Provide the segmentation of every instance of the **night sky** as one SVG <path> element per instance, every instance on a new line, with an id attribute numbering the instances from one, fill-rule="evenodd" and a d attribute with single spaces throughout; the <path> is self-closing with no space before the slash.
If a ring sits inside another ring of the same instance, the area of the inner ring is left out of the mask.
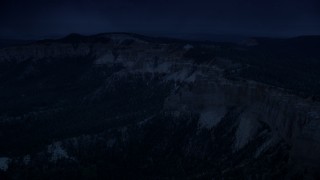
<path id="1" fill-rule="evenodd" d="M 107 0 L 107 1 L 95 0 L 2 0 L 0 6 L 0 38 L 34 38 L 65 35 L 71 33 L 92 34 L 106 32 L 130 32 L 156 34 L 162 35 L 171 34 L 193 33 L 208 34 L 229 34 L 259 36 L 290 36 L 320 34 L 320 0 L 199 0 L 113 0 Z"/>

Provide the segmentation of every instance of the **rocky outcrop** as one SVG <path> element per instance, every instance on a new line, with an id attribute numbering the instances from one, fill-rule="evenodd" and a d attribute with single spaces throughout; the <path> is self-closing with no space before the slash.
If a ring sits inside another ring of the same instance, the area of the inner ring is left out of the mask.
<path id="1" fill-rule="evenodd" d="M 278 157 L 280 153 L 288 155 L 288 162 L 275 162 L 277 166 L 286 163 L 287 172 L 286 177 L 290 177 L 297 169 L 302 171 L 306 169 L 314 173 L 320 166 L 320 103 L 291 94 L 285 89 L 259 82 L 241 78 L 230 79 L 225 72 L 230 68 L 235 70 L 247 67 L 246 64 L 234 63 L 232 59 L 216 57 L 204 62 L 199 63 L 184 55 L 189 51 L 198 46 L 180 42 L 174 43 L 160 43 L 125 34 L 106 34 L 92 37 L 82 37 L 75 43 L 68 38 L 63 40 L 39 42 L 30 45 L 0 49 L 0 63 L 7 63 L 13 62 L 18 64 L 25 62 L 36 64 L 42 61 L 53 63 L 60 59 L 67 60 L 87 57 L 93 60 L 89 64 L 93 70 L 84 72 L 82 78 L 90 78 L 94 71 L 103 74 L 102 83 L 91 92 L 86 94 L 80 102 L 90 104 L 100 101 L 94 108 L 103 108 L 101 101 L 109 99 L 102 99 L 110 92 L 114 93 L 121 84 L 128 81 L 130 85 L 152 87 L 155 83 L 157 87 L 169 87 L 169 93 L 164 96 L 163 103 L 159 100 L 155 102 L 161 104 L 161 110 L 150 115 L 144 109 L 140 111 L 150 117 L 125 124 L 120 127 L 108 127 L 104 133 L 93 133 L 85 138 L 81 136 L 70 137 L 48 145 L 48 151 L 51 155 L 51 163 L 64 158 L 77 163 L 77 156 L 81 149 L 90 149 L 91 144 L 94 148 L 99 145 L 108 149 L 105 153 L 124 152 L 129 159 L 131 154 L 125 148 L 136 150 L 132 144 L 137 145 L 138 149 L 144 147 L 143 142 L 151 143 L 145 146 L 151 149 L 147 162 L 152 167 L 154 157 L 165 152 L 176 153 L 175 150 L 182 152 L 186 159 L 191 157 L 203 162 L 216 159 L 224 169 L 220 169 L 219 177 L 223 171 L 227 174 L 243 167 L 251 167 L 245 170 L 253 172 L 252 167 L 270 157 Z M 113 120 L 129 119 L 141 112 L 132 112 L 131 114 L 119 115 L 109 118 Z M 158 132 L 161 137 L 154 137 L 161 146 L 153 144 L 153 140 L 148 139 L 153 131 Z M 112 70 L 109 76 L 100 69 L 118 67 L 122 67 L 116 71 Z M 123 99 L 125 103 L 140 104 L 133 99 Z M 124 91 L 124 96 L 135 97 L 135 93 Z M 146 92 L 145 96 L 157 96 L 151 92 Z M 177 139 L 170 135 L 171 131 L 181 139 Z M 206 170 L 205 177 L 215 175 L 209 174 L 210 170 Z M 208 48 L 216 48 L 216 45 L 204 45 Z M 219 158 L 211 153 L 221 153 Z M 182 148 L 173 146 L 175 143 L 180 144 Z M 159 126 L 161 133 L 155 130 Z M 38 70 L 29 68 L 30 72 Z M 219 169 L 215 163 L 215 170 Z M 2 168 L 7 168 L 6 163 Z M 37 154 L 36 159 L 41 156 Z M 239 162 L 233 159 L 240 159 Z"/>

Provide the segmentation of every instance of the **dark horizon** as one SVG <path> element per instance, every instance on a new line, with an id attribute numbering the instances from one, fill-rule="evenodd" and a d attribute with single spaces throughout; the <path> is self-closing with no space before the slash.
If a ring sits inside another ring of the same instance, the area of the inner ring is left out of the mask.
<path id="1" fill-rule="evenodd" d="M 13 44 L 16 42 L 20 43 L 38 41 L 38 40 L 55 39 L 59 39 L 64 38 L 70 35 L 75 34 L 86 36 L 93 36 L 99 34 L 125 33 L 132 34 L 136 34 L 150 37 L 161 38 L 168 38 L 185 40 L 196 41 L 201 41 L 224 42 L 233 42 L 238 43 L 248 39 L 255 38 L 287 39 L 299 37 L 314 36 L 320 37 L 320 34 L 306 34 L 287 36 L 274 36 L 252 35 L 230 34 L 221 34 L 211 33 L 213 34 L 205 33 L 173 33 L 161 34 L 141 32 L 135 32 L 115 31 L 111 31 L 109 32 L 87 33 L 72 32 L 64 34 L 55 34 L 39 36 L 33 36 L 20 38 L 20 37 L 0 37 L 1 41 L 9 42 L 13 42 Z"/>
<path id="2" fill-rule="evenodd" d="M 196 36 L 213 35 L 238 36 L 289 37 L 308 35 L 320 35 L 320 2 L 315 0 L 297 1 L 299 0 L 283 0 L 255 1 L 251 0 L 235 1 L 237 0 L 213 1 L 204 0 L 196 1 L 183 1 L 179 0 L 175 1 L 153 1 L 139 0 L 131 1 L 127 0 L 109 1 L 91 0 L 93 1 L 83 0 L 76 1 L 72 0 L 63 1 L 61 0 L 43 2 L 39 0 L 23 1 L 14 0 L 1 2 L 0 11 L 0 38 L 15 39 L 36 39 L 56 37 L 62 37 L 72 33 L 77 33 L 87 35 L 108 32 L 131 32 L 141 34 L 160 36 L 184 36 L 191 34 Z"/>

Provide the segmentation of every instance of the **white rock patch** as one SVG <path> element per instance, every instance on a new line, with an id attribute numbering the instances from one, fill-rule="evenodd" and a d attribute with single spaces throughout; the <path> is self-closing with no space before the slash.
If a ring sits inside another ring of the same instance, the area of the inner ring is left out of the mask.
<path id="1" fill-rule="evenodd" d="M 29 164 L 31 160 L 31 156 L 29 155 L 27 155 L 23 157 L 23 162 L 26 166 L 27 165 Z"/>
<path id="2" fill-rule="evenodd" d="M 236 140 L 234 145 L 235 151 L 239 150 L 245 146 L 254 136 L 256 133 L 259 126 L 259 124 L 251 113 L 248 113 L 241 116 L 237 131 L 236 132 L 235 136 Z"/>
<path id="3" fill-rule="evenodd" d="M 7 157 L 0 157 L 0 170 L 5 171 L 8 169 L 9 164 L 11 161 L 11 159 Z"/>
<path id="4" fill-rule="evenodd" d="M 226 108 L 224 107 L 213 107 L 215 108 L 208 109 L 201 112 L 199 122 L 200 127 L 203 128 L 211 129 L 211 128 L 216 126 L 221 120 L 225 115 L 226 113 Z"/>
<path id="5" fill-rule="evenodd" d="M 267 151 L 267 149 L 271 147 L 276 141 L 274 138 L 272 138 L 268 140 L 260 146 L 257 150 L 255 154 L 255 158 L 259 157 L 263 152 Z"/>
<path id="6" fill-rule="evenodd" d="M 166 62 L 159 64 L 156 68 L 156 72 L 163 73 L 168 73 L 172 65 L 172 63 Z"/>
<path id="7" fill-rule="evenodd" d="M 173 73 L 166 77 L 166 80 L 171 81 L 183 81 L 188 78 L 189 72 L 188 70 L 183 70 Z"/>
<path id="8" fill-rule="evenodd" d="M 189 44 L 186 44 L 184 47 L 185 50 L 189 50 L 193 48 L 193 46 Z"/>
<path id="9" fill-rule="evenodd" d="M 114 61 L 114 55 L 113 57 L 112 53 L 108 53 L 103 56 L 97 59 L 97 60 L 93 63 L 97 65 L 101 65 L 111 63 Z"/>
<path id="10" fill-rule="evenodd" d="M 51 161 L 55 162 L 56 161 L 60 159 L 66 158 L 70 158 L 69 157 L 66 151 L 63 149 L 62 144 L 61 142 L 56 142 L 48 146 L 48 153 L 52 154 L 51 155 Z"/>

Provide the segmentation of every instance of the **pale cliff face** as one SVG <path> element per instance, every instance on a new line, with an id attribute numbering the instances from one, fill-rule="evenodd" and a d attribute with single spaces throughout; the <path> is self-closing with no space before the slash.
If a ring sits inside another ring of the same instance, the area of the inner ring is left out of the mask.
<path id="1" fill-rule="evenodd" d="M 262 154 L 283 141 L 291 147 L 289 157 L 291 162 L 314 168 L 320 167 L 320 103 L 291 94 L 284 89 L 245 79 L 232 79 L 225 77 L 224 70 L 229 67 L 245 66 L 233 63 L 231 59 L 216 58 L 211 61 L 202 63 L 196 63 L 191 59 L 187 58 L 183 55 L 195 46 L 183 43 L 174 44 L 150 42 L 126 35 L 106 35 L 101 37 L 111 39 L 108 43 L 95 42 L 74 44 L 62 42 L 55 42 L 37 43 L 25 46 L 6 48 L 0 50 L 0 63 L 11 62 L 20 63 L 30 60 L 34 62 L 51 59 L 75 58 L 89 56 L 93 59 L 92 65 L 97 67 L 120 65 L 124 68 L 116 73 L 96 90 L 93 98 L 100 98 L 99 93 L 103 94 L 114 80 L 137 75 L 146 76 L 160 76 L 163 84 L 172 83 L 173 87 L 163 103 L 163 111 L 178 117 L 190 114 L 198 116 L 198 131 L 218 131 L 221 124 L 227 123 L 232 115 L 233 120 L 228 127 L 224 127 L 224 131 L 234 131 L 232 150 L 236 153 L 249 146 L 259 137 L 264 137 L 263 141 L 257 146 L 252 154 L 253 158 L 257 158 Z M 129 39 L 131 43 L 126 43 Z"/>

